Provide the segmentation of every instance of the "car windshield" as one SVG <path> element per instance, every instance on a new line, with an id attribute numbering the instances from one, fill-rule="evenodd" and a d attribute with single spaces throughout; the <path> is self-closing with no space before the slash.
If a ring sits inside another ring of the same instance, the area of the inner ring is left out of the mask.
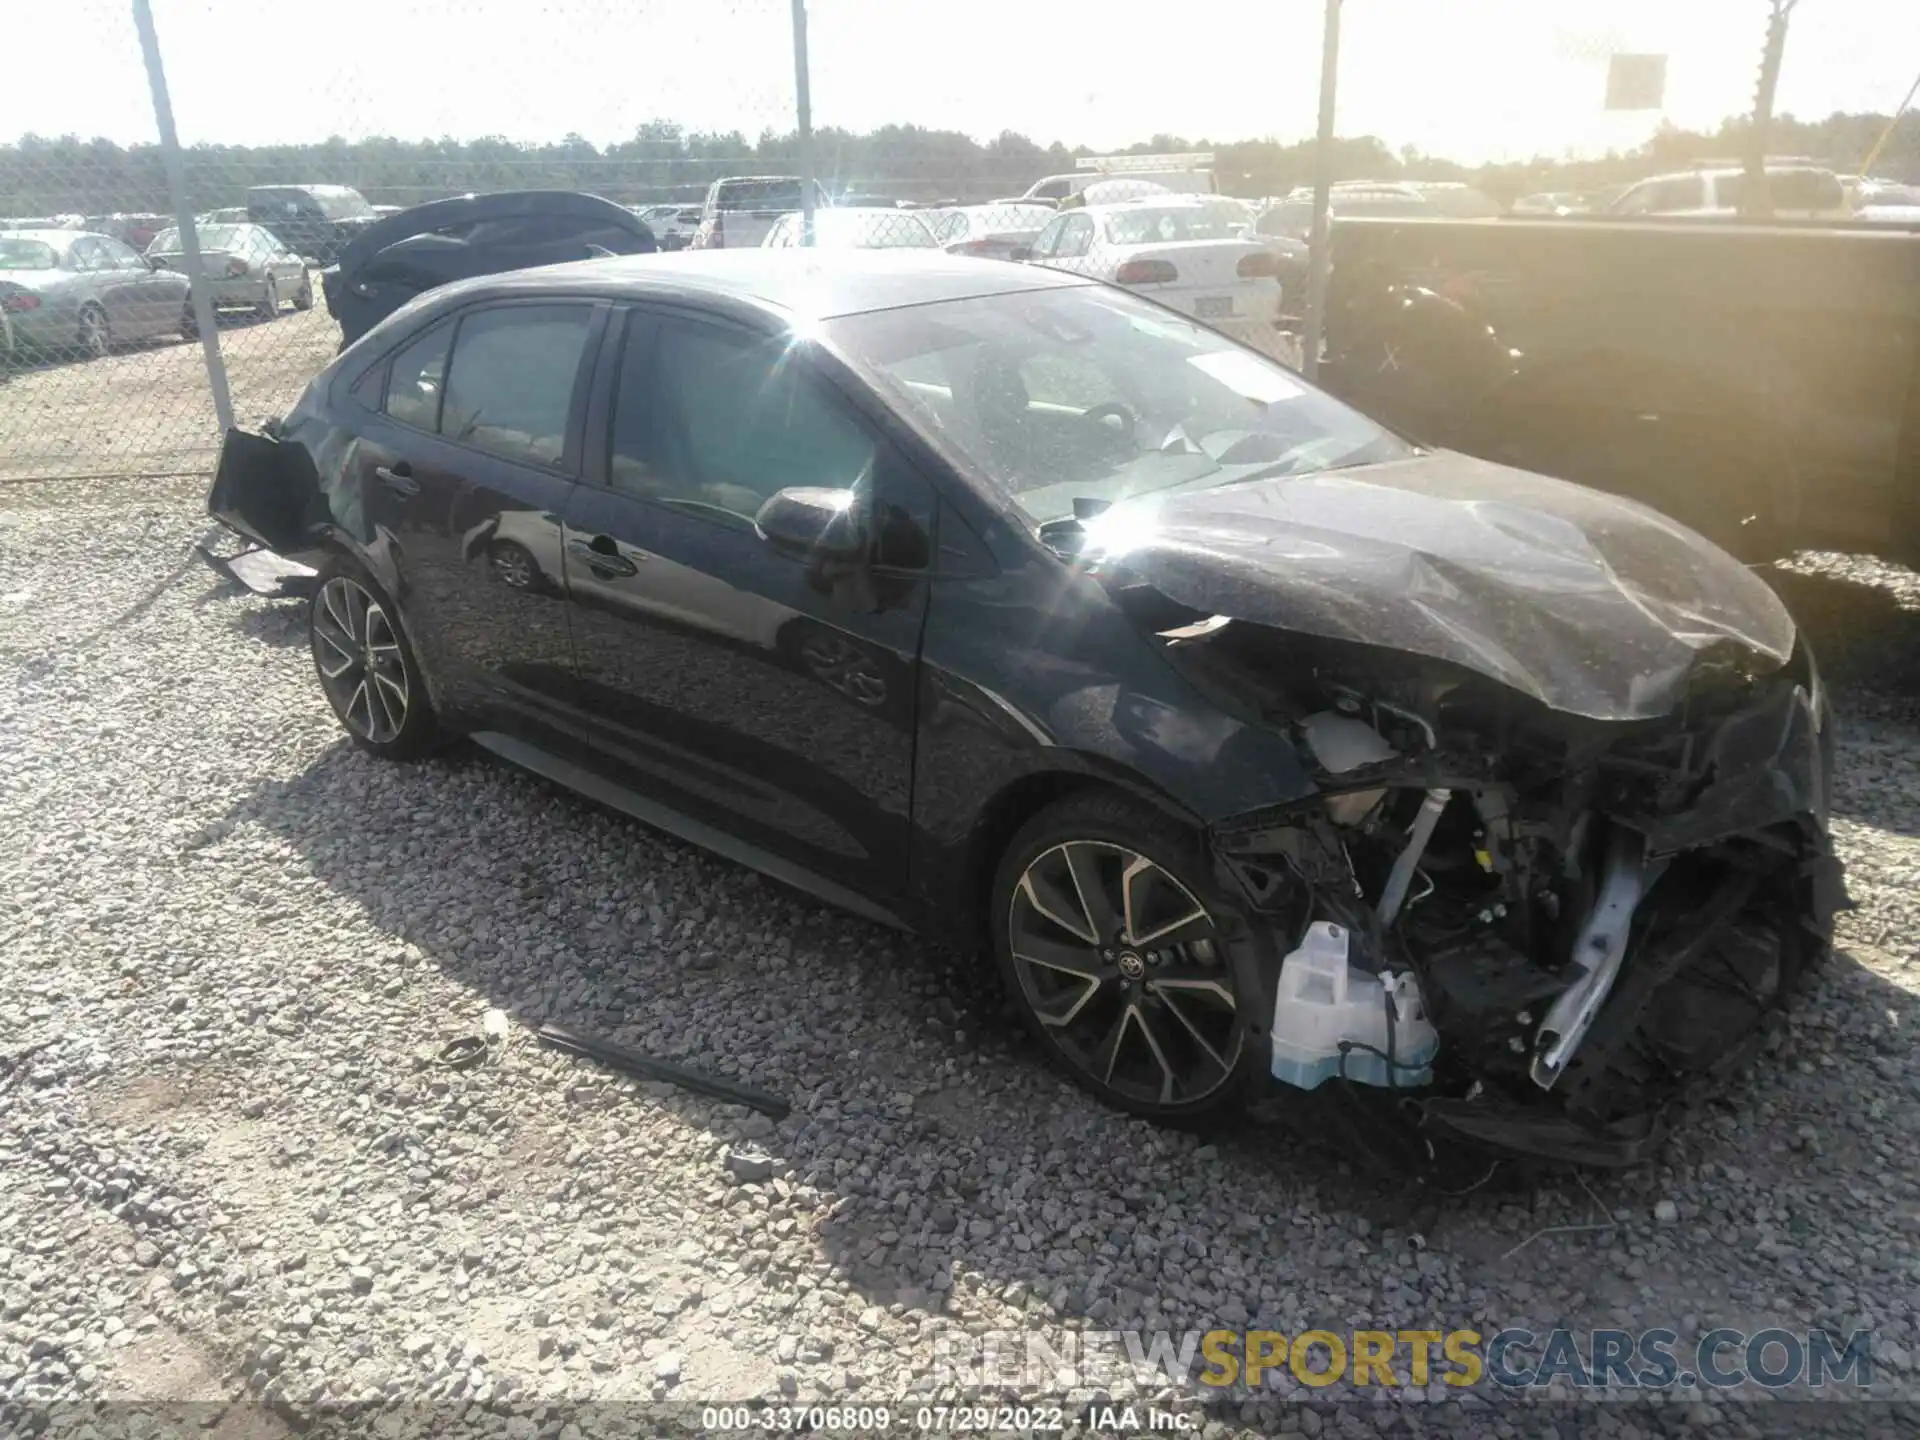
<path id="1" fill-rule="evenodd" d="M 248 192 L 250 206 L 258 206 L 285 213 L 313 211 L 330 220 L 370 217 L 373 213 L 371 205 L 353 188 L 337 186 L 316 186 L 309 189 L 298 187 L 256 187 Z"/>
<path id="2" fill-rule="evenodd" d="M 1071 516 L 1076 499 L 1113 502 L 1151 492 L 1200 490 L 1240 481 L 1382 462 L 1415 453 L 1381 426 L 1316 390 L 1273 360 L 1120 290 L 1074 286 L 900 308 L 839 318 L 825 327 L 830 340 L 960 465 L 989 477 L 1037 524 Z"/>
<path id="3" fill-rule="evenodd" d="M 57 268 L 57 257 L 53 247 L 41 241 L 14 237 L 0 236 L 0 270 L 43 270 Z"/>
<path id="4" fill-rule="evenodd" d="M 721 181 L 715 200 L 715 208 L 723 212 L 744 211 L 798 210 L 802 204 L 802 190 L 798 179 L 770 178 L 772 179 Z"/>
<path id="5" fill-rule="evenodd" d="M 1108 242 L 1117 245 L 1135 245 L 1197 240 L 1219 240 L 1236 238 L 1233 225 L 1237 215 L 1223 207 L 1195 204 L 1172 206 L 1150 206 L 1113 211 L 1107 218 L 1106 226 Z"/>
<path id="6" fill-rule="evenodd" d="M 201 250 L 226 250 L 245 246 L 247 238 L 244 227 L 232 225 L 203 225 L 196 228 Z M 161 231 L 148 246 L 148 254 L 177 252 L 181 247 L 181 236 L 177 227 Z"/>

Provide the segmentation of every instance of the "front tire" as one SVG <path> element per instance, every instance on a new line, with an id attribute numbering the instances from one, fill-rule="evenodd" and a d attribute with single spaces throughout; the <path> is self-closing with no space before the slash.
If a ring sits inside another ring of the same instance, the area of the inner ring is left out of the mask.
<path id="1" fill-rule="evenodd" d="M 442 737 L 423 676 L 400 623 L 396 606 L 363 566 L 345 556 L 335 556 L 322 566 L 309 607 L 310 642 L 321 687 L 341 724 L 358 747 L 382 758 L 401 760 L 423 757 L 439 747 Z"/>
<path id="2" fill-rule="evenodd" d="M 1009 994 L 1049 1057 L 1077 1083 L 1109 1105 L 1152 1120 L 1185 1123 L 1230 1112 L 1246 1098 L 1264 1063 L 1264 979 L 1271 945 L 1247 921 L 1240 904 L 1215 881 L 1200 835 L 1140 802 L 1105 792 L 1071 796 L 1041 811 L 1014 837 L 995 875 L 990 914 L 994 947 Z"/>
<path id="3" fill-rule="evenodd" d="M 296 312 L 307 312 L 313 308 L 314 300 L 311 277 L 303 274 L 302 282 L 293 299 L 293 305 Z"/>
<path id="4" fill-rule="evenodd" d="M 258 308 L 258 313 L 263 320 L 272 320 L 278 316 L 280 300 L 276 281 L 270 276 L 266 281 L 263 297 Z"/>

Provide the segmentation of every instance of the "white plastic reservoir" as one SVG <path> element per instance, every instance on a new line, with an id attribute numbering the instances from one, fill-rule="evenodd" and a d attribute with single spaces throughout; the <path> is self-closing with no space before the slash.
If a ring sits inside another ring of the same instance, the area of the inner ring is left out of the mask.
<path id="1" fill-rule="evenodd" d="M 1419 1086 L 1431 1083 L 1430 1063 L 1439 1048 L 1438 1035 L 1425 1013 L 1413 974 L 1378 976 L 1351 966 L 1348 956 L 1349 935 L 1345 927 L 1321 920 L 1310 925 L 1301 942 L 1283 961 L 1271 1031 L 1273 1076 L 1295 1086 L 1309 1090 L 1342 1073 L 1341 1042 L 1373 1048 L 1348 1050 L 1343 1070 L 1347 1079 L 1378 1086 Z M 1391 1052 L 1397 1064 L 1388 1065 L 1389 1042 L 1387 1004 L 1394 1006 Z"/>

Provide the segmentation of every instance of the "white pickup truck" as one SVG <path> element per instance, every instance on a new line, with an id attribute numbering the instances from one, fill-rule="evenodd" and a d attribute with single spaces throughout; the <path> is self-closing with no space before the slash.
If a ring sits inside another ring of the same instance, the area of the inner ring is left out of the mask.
<path id="1" fill-rule="evenodd" d="M 1078 159 L 1074 173 L 1048 176 L 1034 182 L 1021 198 L 1058 204 L 1098 181 L 1120 179 L 1149 182 L 1171 192 L 1186 194 L 1216 194 L 1213 170 L 1214 155 L 1208 151 L 1190 153 L 1089 156 Z"/>
<path id="2" fill-rule="evenodd" d="M 700 249 L 759 247 L 780 216 L 802 210 L 803 181 L 797 176 L 739 176 L 715 180 L 708 190 L 699 223 L 687 248 Z M 824 190 L 815 184 L 815 209 L 826 209 L 830 203 Z"/>

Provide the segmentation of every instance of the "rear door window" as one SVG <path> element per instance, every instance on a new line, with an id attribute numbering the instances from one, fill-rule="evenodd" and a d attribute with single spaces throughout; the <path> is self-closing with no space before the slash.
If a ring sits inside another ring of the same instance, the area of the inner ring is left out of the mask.
<path id="1" fill-rule="evenodd" d="M 1088 254 L 1093 240 L 1094 226 L 1090 217 L 1082 214 L 1068 217 L 1058 237 L 1055 258 L 1079 258 Z"/>
<path id="2" fill-rule="evenodd" d="M 448 439 L 519 463 L 559 467 L 592 320 L 592 306 L 585 303 L 508 306 L 467 315 L 461 322 L 454 346 L 439 430 Z"/>
<path id="3" fill-rule="evenodd" d="M 638 326 L 631 335 L 614 412 L 610 480 L 615 488 L 736 526 L 750 527 L 761 504 L 776 491 L 794 485 L 848 490 L 862 483 L 874 463 L 875 443 L 842 402 L 799 371 L 785 342 L 676 319 L 661 321 L 655 363 L 649 367 L 637 351 L 648 343 Z"/>

